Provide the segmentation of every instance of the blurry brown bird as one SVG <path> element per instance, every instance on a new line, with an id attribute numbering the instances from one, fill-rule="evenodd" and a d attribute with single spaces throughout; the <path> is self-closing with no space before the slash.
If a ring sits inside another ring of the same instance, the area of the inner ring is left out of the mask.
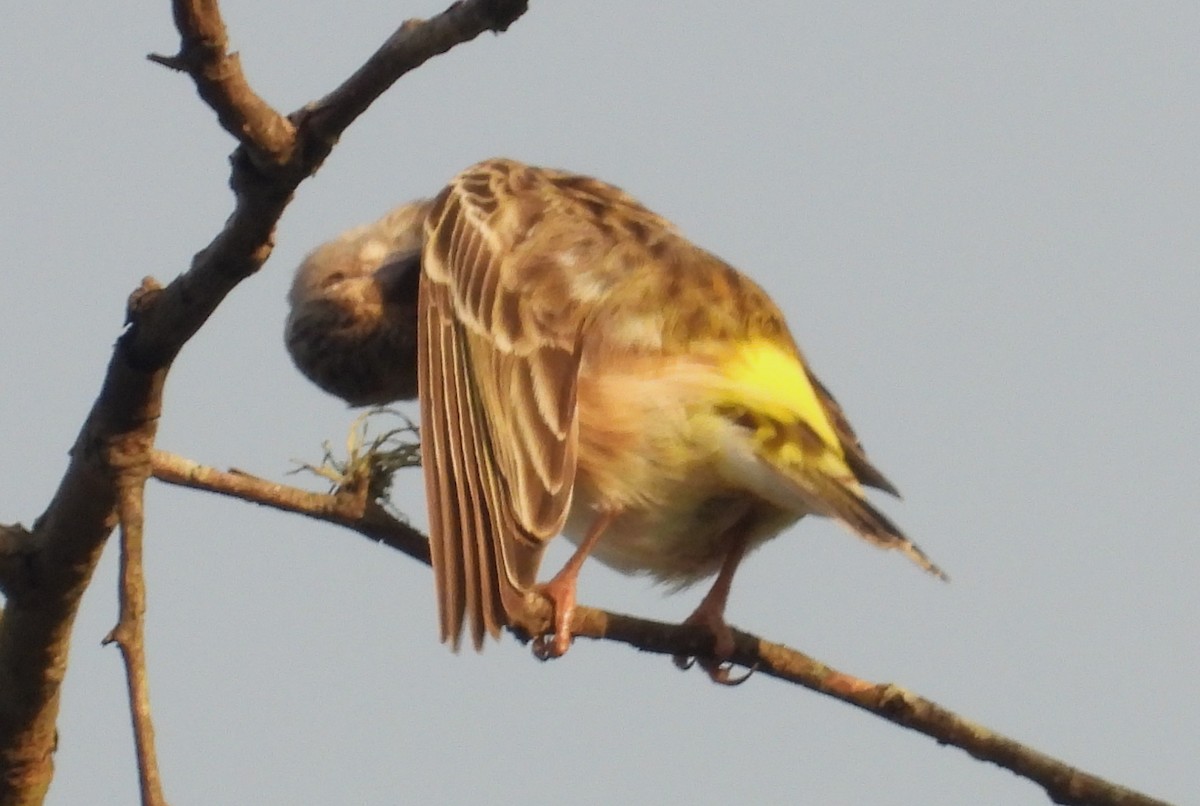
<path id="1" fill-rule="evenodd" d="M 578 570 L 589 554 L 620 571 L 645 574 L 679 588 L 716 573 L 717 580 L 689 620 L 713 631 L 718 659 L 733 651 L 724 611 L 734 571 L 746 553 L 807 513 L 831 517 L 875 545 L 899 549 L 935 576 L 943 573 L 864 497 L 863 484 L 895 494 L 895 488 L 871 464 L 837 404 L 804 363 L 779 310 L 756 284 L 682 236 L 675 227 L 620 190 L 595 179 L 495 158 L 460 173 L 435 200 L 393 213 L 406 222 L 424 218 L 417 334 L 422 450 L 442 637 L 456 647 L 466 626 L 476 647 L 523 615 L 527 591 L 538 590 L 555 604 L 555 629 L 540 647 L 549 656 L 567 651 Z M 298 365 L 323 387 L 353 402 L 372 402 L 408 389 L 381 378 L 410 371 L 411 353 L 389 355 L 387 345 L 411 345 L 410 321 L 390 343 L 379 332 L 389 326 L 355 324 L 340 313 L 359 304 L 383 311 L 396 278 L 317 270 L 310 256 L 293 286 L 289 346 Z M 404 243 L 400 286 L 411 290 L 412 242 L 395 236 L 396 227 L 376 226 L 388 234 L 376 240 L 359 230 L 328 246 L 345 266 L 360 266 L 372 243 Z M 561 532 L 578 544 L 575 555 L 549 583 L 535 584 L 547 541 Z M 313 360 L 332 346 L 349 351 L 331 362 Z M 357 353 L 351 342 L 365 332 L 372 346 Z M 337 323 L 332 335 L 322 333 L 322 320 Z"/>

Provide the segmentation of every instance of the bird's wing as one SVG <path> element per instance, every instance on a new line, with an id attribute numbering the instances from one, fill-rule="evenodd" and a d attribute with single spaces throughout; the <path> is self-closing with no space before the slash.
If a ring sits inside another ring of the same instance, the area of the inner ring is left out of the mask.
<path id="1" fill-rule="evenodd" d="M 430 518 L 431 547 L 439 600 L 442 638 L 457 644 L 466 619 L 477 648 L 487 632 L 495 636 L 534 580 L 545 543 L 561 530 L 569 508 L 576 465 L 576 388 L 581 330 L 586 306 L 579 305 L 576 278 L 595 256 L 579 253 L 580 243 L 602 250 L 604 233 L 592 230 L 586 216 L 570 214 L 572 201 L 552 179 L 563 176 L 505 160 L 491 160 L 464 171 L 439 195 L 428 218 L 420 291 L 419 362 L 423 461 Z"/>
<path id="2" fill-rule="evenodd" d="M 846 461 L 857 480 L 861 483 L 899 497 L 899 491 L 867 458 L 865 451 L 839 404 L 830 392 L 811 370 L 806 367 L 807 376 L 832 424 L 844 451 Z"/>

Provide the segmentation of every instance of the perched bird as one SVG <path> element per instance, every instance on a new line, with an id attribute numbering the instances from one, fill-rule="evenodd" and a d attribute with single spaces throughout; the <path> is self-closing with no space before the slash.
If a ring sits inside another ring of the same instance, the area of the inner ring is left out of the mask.
<path id="1" fill-rule="evenodd" d="M 732 635 L 723 617 L 733 575 L 745 554 L 807 514 L 833 518 L 874 545 L 898 549 L 935 576 L 945 575 L 864 496 L 864 485 L 895 494 L 897 490 L 869 461 L 840 408 L 806 365 L 779 310 L 760 287 L 718 258 L 689 242 L 675 227 L 619 189 L 591 178 L 495 158 L 462 171 L 431 203 L 418 205 L 425 225 L 416 321 L 422 452 L 442 638 L 457 648 L 465 627 L 476 647 L 520 617 L 528 591 L 539 591 L 555 605 L 555 631 L 541 643 L 545 655 L 560 655 L 568 649 L 577 575 L 588 555 L 625 573 L 641 573 L 679 589 L 715 574 L 713 586 L 688 621 L 713 631 L 718 660 L 732 653 Z M 545 584 L 536 581 L 546 543 L 562 532 L 579 547 L 564 568 Z M 326 281 L 309 277 L 292 289 L 294 306 Z M 317 382 L 352 401 L 378 395 L 346 395 L 355 385 L 330 380 Z M 412 356 L 395 356 L 395 366 L 407 372 Z M 306 368 L 299 349 L 288 339 L 299 366 Z"/>

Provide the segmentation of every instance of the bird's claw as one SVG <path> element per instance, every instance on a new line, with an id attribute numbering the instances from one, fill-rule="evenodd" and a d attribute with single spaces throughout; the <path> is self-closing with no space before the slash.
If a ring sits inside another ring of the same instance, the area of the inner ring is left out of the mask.
<path id="1" fill-rule="evenodd" d="M 564 640 L 560 640 L 560 635 L 556 632 L 539 635 L 532 639 L 531 646 L 532 654 L 539 660 L 546 661 L 563 656 L 570 645 L 571 638 L 569 632 Z"/>
<path id="2" fill-rule="evenodd" d="M 746 670 L 745 674 L 735 677 L 731 673 L 738 666 L 731 661 L 712 658 L 692 657 L 677 654 L 673 659 L 674 664 L 680 669 L 685 671 L 698 664 L 714 683 L 726 686 L 737 686 L 746 681 L 757 669 L 757 665 Z"/>
<path id="3" fill-rule="evenodd" d="M 702 604 L 689 618 L 684 621 L 684 626 L 703 626 L 711 633 L 713 640 L 711 654 L 698 656 L 674 655 L 673 661 L 677 668 L 685 671 L 698 664 L 714 683 L 727 686 L 740 685 L 754 673 L 756 667 L 749 668 L 745 674 L 736 677 L 731 674 L 737 665 L 730 660 L 736 649 L 733 632 L 719 612 L 715 613 Z"/>
<path id="4" fill-rule="evenodd" d="M 720 662 L 714 663 L 701 661 L 701 666 L 709 676 L 711 681 L 720 685 L 732 687 L 740 685 L 753 675 L 757 667 L 752 667 L 746 670 L 744 674 L 734 677 L 732 673 L 736 666 L 733 662 Z"/>

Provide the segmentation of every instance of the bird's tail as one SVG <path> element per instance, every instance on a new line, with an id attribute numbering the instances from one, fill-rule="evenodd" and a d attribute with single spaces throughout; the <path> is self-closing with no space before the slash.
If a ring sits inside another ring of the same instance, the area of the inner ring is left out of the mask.
<path id="1" fill-rule="evenodd" d="M 818 471 L 806 473 L 803 486 L 812 490 L 826 508 L 819 513 L 834 518 L 850 530 L 864 539 L 882 548 L 899 550 L 928 572 L 945 581 L 949 579 L 946 573 L 939 567 L 887 517 L 866 500 L 857 484 L 849 485 L 841 480 L 826 475 Z"/>
<path id="2" fill-rule="evenodd" d="M 899 550 L 928 572 L 944 580 L 949 577 L 887 517 L 867 501 L 862 485 L 843 454 L 827 442 L 801 418 L 786 422 L 742 408 L 727 420 L 730 438 L 725 445 L 726 472 L 757 494 L 781 507 L 803 514 L 810 513 L 833 518 L 862 538 L 882 548 Z"/>

